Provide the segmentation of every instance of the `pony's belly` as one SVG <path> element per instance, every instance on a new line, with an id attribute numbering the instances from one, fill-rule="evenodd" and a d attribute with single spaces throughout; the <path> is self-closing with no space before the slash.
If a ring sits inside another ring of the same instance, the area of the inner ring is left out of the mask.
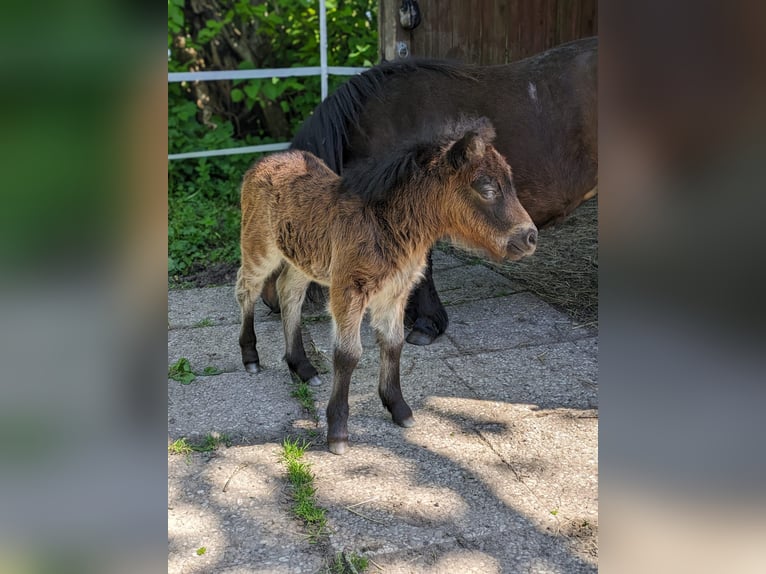
<path id="1" fill-rule="evenodd" d="M 287 262 L 313 281 L 324 286 L 330 286 L 330 275 L 327 267 L 320 262 L 294 257 L 288 257 L 283 253 L 284 256 Z"/>

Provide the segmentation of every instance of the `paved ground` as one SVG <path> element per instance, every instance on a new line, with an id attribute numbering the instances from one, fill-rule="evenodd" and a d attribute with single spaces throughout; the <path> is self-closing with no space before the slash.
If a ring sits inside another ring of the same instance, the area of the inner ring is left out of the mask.
<path id="1" fill-rule="evenodd" d="M 231 287 L 169 291 L 168 364 L 186 356 L 196 371 L 212 365 L 224 373 L 200 378 L 188 385 L 168 380 L 168 437 L 197 439 L 211 432 L 226 433 L 234 440 L 231 447 L 189 456 L 168 455 L 169 573 L 318 572 L 337 551 L 355 552 L 371 558 L 369 572 L 521 573 L 532 572 L 573 573 L 597 571 L 597 428 L 598 422 L 597 335 L 495 272 L 438 253 L 435 281 L 452 320 L 447 334 L 428 348 L 405 346 L 401 367 L 403 392 L 414 412 L 416 426 L 407 430 L 394 425 L 376 395 L 378 355 L 369 326 L 363 326 L 365 353 L 352 381 L 349 426 L 351 447 L 344 457 L 325 451 L 323 414 L 329 394 L 330 373 L 323 374 L 324 385 L 316 391 L 320 419 L 318 426 L 290 395 L 293 385 L 281 357 L 284 352 L 280 320 L 259 305 L 256 328 L 264 373 L 249 376 L 241 366 L 237 341 L 239 314 Z M 301 523 L 291 515 L 284 472 L 279 460 L 281 440 L 318 428 L 320 438 L 306 457 L 313 464 L 319 503 L 327 509 L 331 534 L 319 544 L 309 544 Z M 329 370 L 331 353 L 330 320 L 318 309 L 303 323 L 307 349 Z"/>

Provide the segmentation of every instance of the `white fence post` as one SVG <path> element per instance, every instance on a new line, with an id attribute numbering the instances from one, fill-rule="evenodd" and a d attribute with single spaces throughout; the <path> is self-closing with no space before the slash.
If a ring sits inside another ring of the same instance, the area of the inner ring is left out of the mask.
<path id="1" fill-rule="evenodd" d="M 328 75 L 327 52 L 327 48 L 328 44 L 327 39 L 326 8 L 326 4 L 325 0 L 319 0 L 319 13 L 320 35 L 320 57 L 321 79 L 321 99 L 324 100 L 328 94 Z"/>

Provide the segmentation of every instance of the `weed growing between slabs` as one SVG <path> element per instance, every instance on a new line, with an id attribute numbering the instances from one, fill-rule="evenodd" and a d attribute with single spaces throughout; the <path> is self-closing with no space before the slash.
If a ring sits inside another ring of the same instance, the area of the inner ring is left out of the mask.
<path id="1" fill-rule="evenodd" d="M 303 520 L 306 526 L 310 543 L 316 543 L 326 532 L 327 525 L 326 510 L 316 504 L 316 489 L 314 485 L 314 477 L 309 463 L 301 460 L 311 443 L 301 439 L 292 439 L 288 437 L 283 441 L 281 458 L 286 468 L 289 481 L 292 487 L 293 509 L 295 516 Z"/>
<path id="2" fill-rule="evenodd" d="M 229 436 L 225 434 L 214 433 L 210 433 L 206 435 L 201 443 L 191 443 L 184 437 L 177 439 L 168 446 L 168 452 L 172 454 L 181 454 L 189 456 L 193 452 L 210 452 L 216 450 L 221 446 L 231 446 L 231 440 Z"/>

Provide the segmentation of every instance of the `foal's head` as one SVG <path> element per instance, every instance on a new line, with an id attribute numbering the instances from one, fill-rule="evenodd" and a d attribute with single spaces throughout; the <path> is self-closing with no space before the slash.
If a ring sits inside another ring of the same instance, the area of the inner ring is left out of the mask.
<path id="1" fill-rule="evenodd" d="M 447 134 L 448 140 L 432 163 L 442 174 L 442 179 L 447 182 L 448 194 L 445 198 L 445 205 L 449 211 L 456 235 L 453 239 L 473 247 L 480 247 L 496 258 L 519 259 L 534 252 L 537 241 L 537 230 L 529 215 L 518 200 L 512 180 L 511 168 L 501 154 L 496 151 L 492 144 L 495 134 L 492 124 L 485 118 L 460 120 Z"/>

